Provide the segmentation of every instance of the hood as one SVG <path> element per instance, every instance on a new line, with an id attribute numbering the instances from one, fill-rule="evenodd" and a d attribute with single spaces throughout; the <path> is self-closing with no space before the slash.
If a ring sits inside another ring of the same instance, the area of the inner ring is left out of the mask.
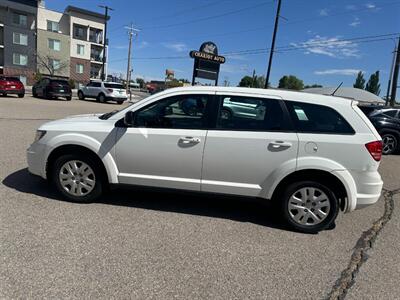
<path id="1" fill-rule="evenodd" d="M 83 130 L 91 128 L 99 128 L 103 125 L 108 124 L 107 120 L 98 119 L 101 114 L 86 114 L 69 116 L 65 118 L 48 122 L 42 125 L 39 129 L 42 130 Z M 115 122 L 115 120 L 111 122 Z"/>
<path id="2" fill-rule="evenodd" d="M 84 119 L 96 117 L 98 118 L 98 117 L 103 114 L 101 113 L 94 113 L 90 114 L 84 114 L 68 116 L 64 118 L 64 120 L 80 118 Z"/>

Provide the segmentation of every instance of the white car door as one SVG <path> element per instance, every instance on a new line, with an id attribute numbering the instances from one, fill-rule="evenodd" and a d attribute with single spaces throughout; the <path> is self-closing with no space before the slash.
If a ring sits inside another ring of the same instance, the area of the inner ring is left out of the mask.
<path id="1" fill-rule="evenodd" d="M 269 187 L 283 169 L 287 171 L 295 171 L 298 147 L 298 138 L 296 133 L 292 130 L 286 109 L 281 99 L 276 97 L 264 98 L 265 96 L 246 95 L 233 93 L 217 93 L 219 100 L 219 110 L 216 124 L 216 128 L 208 130 L 206 146 L 204 152 L 201 191 L 214 192 L 259 197 L 265 197 Z M 253 113 L 244 116 L 239 109 L 235 111 L 235 107 L 229 105 L 229 103 L 241 103 L 256 103 Z M 223 113 L 230 110 L 230 114 Z"/>
<path id="2" fill-rule="evenodd" d="M 154 102 L 134 112 L 135 118 L 134 126 L 127 128 L 119 128 L 115 154 L 119 173 L 119 183 L 192 190 L 200 191 L 202 160 L 208 124 L 207 109 L 210 103 L 208 94 L 199 94 L 172 96 Z"/>

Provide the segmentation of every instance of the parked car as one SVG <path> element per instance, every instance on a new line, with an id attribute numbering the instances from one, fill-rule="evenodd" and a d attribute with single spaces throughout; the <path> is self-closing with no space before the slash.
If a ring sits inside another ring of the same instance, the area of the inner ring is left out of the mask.
<path id="1" fill-rule="evenodd" d="M 62 196 L 70 201 L 83 202 L 94 201 L 106 191 L 108 185 L 138 185 L 213 193 L 218 193 L 260 198 L 278 203 L 285 219 L 294 229 L 305 232 L 318 232 L 332 225 L 340 210 L 349 212 L 375 203 L 380 196 L 383 183 L 378 172 L 382 151 L 382 142 L 378 133 L 368 119 L 357 106 L 357 102 L 336 97 L 289 91 L 220 87 L 197 87 L 170 89 L 149 97 L 122 110 L 101 114 L 75 116 L 47 123 L 39 127 L 34 142 L 27 151 L 29 171 L 53 182 Z M 261 113 L 250 115 L 233 114 L 228 120 L 222 114 L 228 98 L 241 102 L 256 102 Z M 196 105 L 196 113 L 191 109 L 185 112 L 183 108 Z"/>
<path id="2" fill-rule="evenodd" d="M 400 108 L 386 107 L 376 107 L 373 111 L 367 112 L 367 116 L 375 127 L 382 138 L 383 144 L 383 154 L 392 154 L 398 152 L 400 144 Z"/>
<path id="3" fill-rule="evenodd" d="M 92 81 L 78 91 L 78 99 L 83 100 L 86 98 L 94 98 L 98 101 L 102 103 L 109 101 L 115 101 L 120 104 L 127 100 L 127 96 L 125 86 L 119 83 L 111 82 Z"/>
<path id="4" fill-rule="evenodd" d="M 23 84 L 20 80 L 20 79 L 16 77 L 4 76 L 0 76 L 0 93 L 2 96 L 6 96 L 10 94 L 14 94 L 18 95 L 19 98 L 23 98 L 25 94 L 25 88 Z"/>
<path id="5" fill-rule="evenodd" d="M 69 84 L 67 80 L 48 78 L 43 78 L 37 82 L 36 82 L 32 88 L 32 93 L 33 97 L 42 97 L 48 99 L 56 99 L 60 97 L 64 98 L 69 101 L 72 99 L 72 92 Z"/>

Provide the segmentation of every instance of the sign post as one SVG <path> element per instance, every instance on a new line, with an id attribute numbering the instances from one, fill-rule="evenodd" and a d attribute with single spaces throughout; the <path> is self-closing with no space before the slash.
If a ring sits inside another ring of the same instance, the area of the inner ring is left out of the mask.
<path id="1" fill-rule="evenodd" d="M 205 79 L 214 80 L 216 85 L 218 85 L 218 80 L 221 63 L 222 65 L 226 61 L 225 57 L 218 55 L 218 49 L 216 45 L 212 42 L 204 42 L 200 48 L 198 52 L 194 50 L 190 52 L 190 57 L 194 58 L 194 64 L 192 80 L 192 85 L 195 85 L 195 81 L 196 77 Z"/>

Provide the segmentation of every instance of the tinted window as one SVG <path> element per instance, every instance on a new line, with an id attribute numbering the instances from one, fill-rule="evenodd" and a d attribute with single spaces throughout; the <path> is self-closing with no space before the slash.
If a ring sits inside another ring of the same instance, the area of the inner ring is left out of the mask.
<path id="1" fill-rule="evenodd" d="M 220 129 L 257 131 L 278 131 L 287 129 L 288 125 L 284 120 L 284 113 L 278 100 L 248 97 L 228 96 L 221 96 L 221 106 L 219 112 L 217 123 L 217 128 Z"/>
<path id="2" fill-rule="evenodd" d="M 101 83 L 99 82 L 91 82 L 91 84 L 90 82 L 88 86 L 93 87 L 101 87 Z"/>
<path id="3" fill-rule="evenodd" d="M 135 127 L 160 128 L 170 128 L 193 129 L 202 129 L 207 127 L 206 118 L 206 108 L 208 101 L 208 95 L 187 95 L 185 96 L 177 96 L 164 99 L 150 105 L 140 110 L 135 113 Z"/>
<path id="4" fill-rule="evenodd" d="M 287 101 L 286 103 L 292 118 L 295 127 L 298 132 L 319 133 L 342 134 L 354 134 L 354 131 L 348 123 L 338 112 L 331 108 L 326 106 L 304 103 Z"/>
<path id="5" fill-rule="evenodd" d="M 52 83 L 63 85 L 68 85 L 68 82 L 63 80 L 51 80 Z"/>
<path id="6" fill-rule="evenodd" d="M 383 115 L 386 116 L 392 117 L 392 118 L 396 117 L 397 113 L 397 110 L 389 110 L 387 111 L 383 111 Z"/>
<path id="7" fill-rule="evenodd" d="M 126 88 L 121 84 L 115 83 L 104 83 L 104 86 L 107 88 L 122 89 Z"/>
<path id="8" fill-rule="evenodd" d="M 7 81 L 20 81 L 20 79 L 16 77 L 0 77 L 0 80 Z"/>

